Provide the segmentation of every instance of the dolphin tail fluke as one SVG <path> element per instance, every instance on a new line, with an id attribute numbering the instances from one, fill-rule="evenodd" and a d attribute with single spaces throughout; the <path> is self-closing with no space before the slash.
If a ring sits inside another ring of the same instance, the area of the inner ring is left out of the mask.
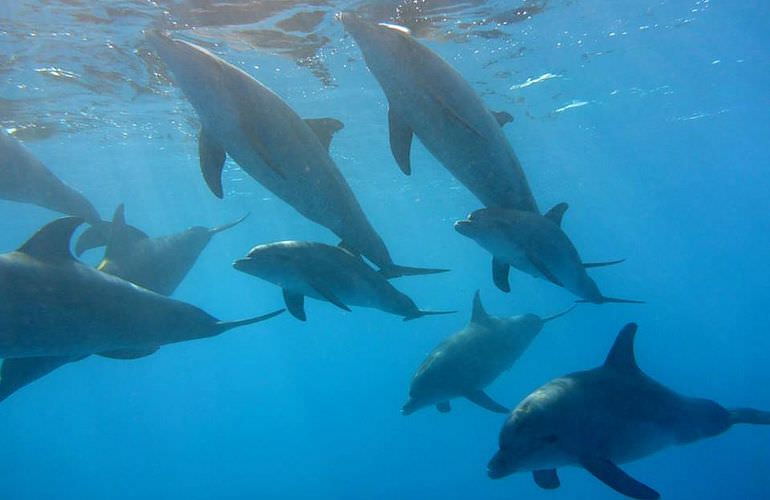
<path id="1" fill-rule="evenodd" d="M 731 424 L 742 424 L 765 425 L 770 425 L 770 412 L 758 410 L 750 408 L 738 408 L 729 410 Z"/>
<path id="2" fill-rule="evenodd" d="M 249 212 L 233 222 L 211 228 L 209 230 L 209 234 L 214 234 L 225 231 L 239 224 L 249 217 L 250 213 Z"/>
<path id="3" fill-rule="evenodd" d="M 418 310 L 415 314 L 408 316 L 404 317 L 402 321 L 409 321 L 420 318 L 425 316 L 434 315 L 440 315 L 453 314 L 457 312 L 453 310 L 451 311 L 438 311 L 422 310 Z"/>
<path id="4" fill-rule="evenodd" d="M 386 279 L 390 279 L 405 276 L 411 276 L 433 274 L 448 272 L 450 269 L 430 268 L 426 268 L 402 266 L 394 264 L 382 268 L 380 272 Z"/>
<path id="5" fill-rule="evenodd" d="M 280 309 L 267 314 L 255 317 L 242 320 L 232 321 L 221 321 L 217 323 L 217 324 L 220 329 L 220 333 L 231 329 L 256 323 L 270 319 L 283 313 L 286 309 Z"/>
<path id="6" fill-rule="evenodd" d="M 602 296 L 597 300 L 590 300 L 586 299 L 576 300 L 576 303 L 593 303 L 597 304 L 610 303 L 635 304 L 645 304 L 645 301 L 618 298 Z"/>
<path id="7" fill-rule="evenodd" d="M 546 323 L 550 321 L 561 317 L 564 316 L 569 313 L 573 310 L 579 305 L 577 304 L 573 304 L 572 306 L 563 311 L 553 315 L 546 317 L 542 319 L 543 323 Z"/>

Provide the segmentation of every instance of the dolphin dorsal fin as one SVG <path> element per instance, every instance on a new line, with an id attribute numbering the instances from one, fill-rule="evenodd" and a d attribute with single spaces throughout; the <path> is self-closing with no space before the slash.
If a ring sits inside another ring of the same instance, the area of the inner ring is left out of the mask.
<path id="1" fill-rule="evenodd" d="M 17 250 L 17 251 L 41 260 L 75 260 L 69 248 L 71 238 L 76 228 L 83 223 L 83 219 L 79 217 L 65 217 L 56 220 L 44 226 L 40 229 Z"/>
<path id="2" fill-rule="evenodd" d="M 556 205 L 549 210 L 544 216 L 549 219 L 557 225 L 561 226 L 563 216 L 566 211 L 569 207 L 568 203 L 563 202 Z"/>
<path id="3" fill-rule="evenodd" d="M 478 323 L 487 321 L 490 318 L 484 307 L 480 298 L 480 292 L 477 290 L 474 295 L 473 302 L 471 322 Z"/>
<path id="4" fill-rule="evenodd" d="M 605 361 L 604 366 L 612 368 L 616 370 L 629 372 L 630 371 L 636 372 L 640 370 L 635 358 L 634 347 L 634 340 L 637 329 L 636 323 L 629 323 L 622 328 L 617 337 Z"/>
<path id="5" fill-rule="evenodd" d="M 316 119 L 304 119 L 305 123 L 311 128 L 318 138 L 323 146 L 328 152 L 333 135 L 344 127 L 344 124 L 340 121 L 333 118 L 320 118 Z"/>

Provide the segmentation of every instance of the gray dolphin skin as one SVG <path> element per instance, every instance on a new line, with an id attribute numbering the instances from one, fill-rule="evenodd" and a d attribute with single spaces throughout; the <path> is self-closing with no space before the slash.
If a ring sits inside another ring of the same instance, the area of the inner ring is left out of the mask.
<path id="1" fill-rule="evenodd" d="M 180 233 L 155 238 L 151 238 L 140 230 L 126 224 L 124 206 L 120 205 L 117 209 L 111 223 L 105 223 L 109 227 L 103 228 L 93 226 L 86 230 L 77 241 L 75 254 L 80 255 L 87 249 L 106 243 L 105 256 L 96 269 L 116 276 L 163 295 L 171 295 L 182 282 L 214 235 L 235 226 L 244 220 L 245 216 L 231 223 L 213 228 L 196 226 Z"/>
<path id="2" fill-rule="evenodd" d="M 568 465 L 580 466 L 613 489 L 626 496 L 639 499 L 656 499 L 660 496 L 655 490 L 631 477 L 617 466 L 645 457 L 669 446 L 685 444 L 722 434 L 737 423 L 770 425 L 770 413 L 749 408 L 727 409 L 713 401 L 679 395 L 643 373 L 637 364 L 634 352 L 634 342 L 637 326 L 631 322 L 621 330 L 603 365 L 597 368 L 560 377 L 541 387 L 525 398 L 513 411 L 503 426 L 499 439 L 499 450 L 488 464 L 488 474 L 493 480 L 521 471 L 531 471 L 536 484 L 546 489 L 557 488 L 560 484 L 556 469 Z"/>
<path id="3" fill-rule="evenodd" d="M 12 201 L 34 204 L 55 211 L 84 218 L 88 222 L 93 224 L 100 220 L 100 216 L 92 204 L 80 193 L 63 182 L 57 177 L 16 139 L 0 128 L 0 198 Z"/>
<path id="4" fill-rule="evenodd" d="M 483 390 L 506 370 L 510 368 L 529 346 L 547 322 L 565 314 L 570 310 L 545 318 L 530 314 L 502 318 L 489 315 L 484 308 L 478 290 L 474 296 L 471 320 L 464 329 L 447 338 L 430 353 L 414 375 L 409 392 L 409 398 L 400 411 L 405 415 L 409 415 L 421 408 L 433 405 L 442 413 L 450 411 L 450 399 L 463 397 L 488 410 L 498 413 L 509 413 L 509 409 L 495 401 Z"/>
<path id="5" fill-rule="evenodd" d="M 350 311 L 350 306 L 374 308 L 403 317 L 405 321 L 428 315 L 447 314 L 456 311 L 424 311 L 419 309 L 411 299 L 390 284 L 384 274 L 371 268 L 359 257 L 342 248 L 314 242 L 282 241 L 255 246 L 246 257 L 233 262 L 233 268 L 275 284 L 283 289 L 283 296 L 288 310 L 295 318 L 305 321 L 304 300 L 305 296 L 329 302 L 346 311 Z"/>
<path id="6" fill-rule="evenodd" d="M 333 133 L 342 128 L 342 123 L 331 118 L 303 120 L 278 95 L 248 74 L 200 47 L 188 42 L 173 39 L 155 31 L 147 36 L 160 57 L 170 70 L 176 82 L 198 114 L 201 124 L 199 143 L 200 165 L 205 180 L 214 194 L 221 198 L 223 194 L 221 174 L 226 154 L 230 156 L 243 170 L 305 217 L 327 228 L 340 237 L 345 247 L 364 256 L 390 276 L 429 274 L 446 270 L 414 268 L 394 264 L 385 244 L 371 225 L 346 181 L 329 155 L 328 148 Z"/>
<path id="7" fill-rule="evenodd" d="M 567 203 L 560 203 L 543 215 L 535 213 L 506 209 L 482 209 L 472 212 L 466 220 L 457 221 L 454 227 L 457 232 L 472 239 L 493 255 L 492 267 L 494 284 L 505 293 L 511 291 L 508 279 L 510 265 L 534 277 L 544 279 L 571 292 L 581 298 L 578 302 L 605 303 L 643 303 L 639 301 L 606 297 L 599 290 L 595 282 L 586 272 L 587 268 L 613 265 L 624 261 L 584 263 L 569 238 L 561 228 L 561 220 L 568 207 Z"/>
<path id="8" fill-rule="evenodd" d="M 459 73 L 432 51 L 415 40 L 405 28 L 384 23 L 378 24 L 369 22 L 352 13 L 345 12 L 338 15 L 347 31 L 355 40 L 362 52 L 367 65 L 383 89 L 389 104 L 388 120 L 391 151 L 397 163 L 405 174 L 411 174 L 410 152 L 413 135 L 417 136 L 430 152 L 487 207 L 500 207 L 539 212 L 520 163 L 501 129 L 501 125 L 513 119 L 508 113 L 491 113 L 478 95 Z"/>
<path id="9" fill-rule="evenodd" d="M 240 321 L 220 321 L 195 306 L 160 295 L 119 278 L 99 271 L 77 261 L 70 252 L 69 243 L 73 232 L 83 221 L 79 218 L 70 217 L 57 220 L 43 227 L 16 251 L 0 255 L 0 357 L 4 358 L 0 395 L 0 401 L 22 386 L 64 364 L 94 354 L 117 359 L 133 359 L 151 354 L 164 344 L 215 336 L 233 328 L 259 322 L 280 314 L 283 310 Z"/>

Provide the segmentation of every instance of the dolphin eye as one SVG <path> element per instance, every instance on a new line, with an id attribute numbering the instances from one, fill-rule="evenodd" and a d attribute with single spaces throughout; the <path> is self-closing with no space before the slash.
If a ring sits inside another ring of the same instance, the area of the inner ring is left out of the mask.
<path id="1" fill-rule="evenodd" d="M 558 436 L 554 434 L 552 434 L 545 436 L 543 439 L 543 441 L 550 444 L 558 441 Z"/>

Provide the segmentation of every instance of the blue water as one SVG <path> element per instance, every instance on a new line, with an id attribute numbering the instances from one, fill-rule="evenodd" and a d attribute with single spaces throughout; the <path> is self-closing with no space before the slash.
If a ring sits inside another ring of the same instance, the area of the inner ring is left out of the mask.
<path id="1" fill-rule="evenodd" d="M 289 15 L 269 2 L 233 3 L 252 13 L 269 7 L 277 13 L 237 26 L 222 18 L 196 30 L 182 30 L 275 90 L 303 117 L 333 116 L 346 124 L 332 143 L 331 154 L 399 264 L 452 268 L 452 273 L 399 279 L 396 284 L 423 308 L 459 310 L 457 314 L 410 321 L 365 308 L 346 313 L 325 302 L 307 301 L 307 324 L 287 315 L 210 339 L 166 346 L 152 356 L 130 362 L 93 357 L 65 367 L 19 391 L 0 405 L 0 495 L 6 499 L 421 498 L 611 499 L 621 497 L 579 468 L 561 469 L 562 488 L 556 492 L 539 491 L 527 473 L 492 482 L 484 472 L 504 418 L 457 399 L 449 415 L 426 409 L 404 418 L 399 414 L 412 374 L 429 350 L 468 321 L 472 293 L 479 288 L 490 314 L 552 313 L 569 305 L 574 297 L 549 283 L 512 271 L 510 295 L 492 285 L 488 253 L 454 231 L 451 224 L 481 204 L 415 141 L 412 177 L 402 176 L 387 147 L 386 100 L 355 45 L 330 14 L 346 7 L 393 14 L 393 3 L 327 2 L 290 8 L 327 13 L 313 32 L 329 40 L 300 64 L 284 48 L 252 47 L 236 34 L 269 27 Z M 770 8 L 763 2 L 689 1 L 553 1 L 536 13 L 499 26 L 479 22 L 520 5 L 502 1 L 437 6 L 439 20 L 420 39 L 464 74 L 491 109 L 510 111 L 516 120 L 505 129 L 543 210 L 563 200 L 570 203 L 564 227 L 586 261 L 627 258 L 624 264 L 591 272 L 605 294 L 647 300 L 646 306 L 588 305 L 548 325 L 521 359 L 487 390 L 498 401 L 513 406 L 536 387 L 559 375 L 599 365 L 622 324 L 638 321 L 637 354 L 642 369 L 675 390 L 716 400 L 725 405 L 770 409 L 767 320 L 770 234 L 769 188 L 770 86 Z M 246 317 L 282 306 L 279 288 L 230 268 L 255 244 L 287 239 L 338 243 L 330 232 L 302 218 L 228 160 L 224 201 L 211 196 L 198 171 L 195 114 L 178 89 L 144 68 L 140 31 L 151 26 L 190 28 L 197 23 L 189 10 L 209 3 L 28 1 L 0 3 L 0 126 L 11 131 L 58 176 L 85 194 L 106 218 L 125 201 L 128 221 L 152 235 L 170 234 L 194 225 L 217 225 L 251 212 L 245 224 L 215 237 L 175 296 L 226 320 Z M 624 468 L 671 499 L 769 499 L 770 430 L 740 425 L 720 437 L 661 452 Z M 57 214 L 41 208 L 0 200 L 0 252 L 10 251 Z M 93 250 L 84 259 L 95 265 L 101 254 Z"/>

